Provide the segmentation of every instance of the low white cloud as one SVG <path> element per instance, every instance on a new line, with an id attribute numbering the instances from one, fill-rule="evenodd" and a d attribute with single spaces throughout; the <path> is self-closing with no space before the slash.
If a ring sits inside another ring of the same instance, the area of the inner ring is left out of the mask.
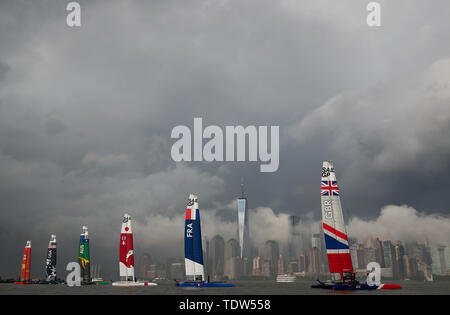
<path id="1" fill-rule="evenodd" d="M 414 208 L 404 205 L 399 206 L 395 205 L 387 205 L 381 209 L 380 215 L 374 220 L 364 220 L 357 217 L 352 218 L 348 224 L 348 232 L 351 237 L 356 237 L 359 241 L 364 241 L 371 237 L 378 237 L 381 239 L 389 239 L 394 241 L 399 240 L 403 242 L 416 241 L 428 241 L 435 245 L 443 244 L 444 245 L 450 245 L 450 218 L 437 215 L 426 215 L 419 212 Z"/>

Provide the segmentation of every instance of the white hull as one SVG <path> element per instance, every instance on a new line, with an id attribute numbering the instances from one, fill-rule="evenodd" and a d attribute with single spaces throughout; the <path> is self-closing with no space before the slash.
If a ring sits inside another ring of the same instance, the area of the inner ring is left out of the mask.
<path id="1" fill-rule="evenodd" d="M 279 282 L 284 282 L 291 283 L 296 281 L 296 277 L 292 275 L 288 275 L 287 274 L 283 275 L 278 275 L 276 281 Z"/>
<path id="2" fill-rule="evenodd" d="M 113 284 L 111 285 L 115 286 L 131 287 L 138 286 L 156 286 L 157 284 L 158 283 L 150 282 L 143 282 L 125 281 L 119 281 L 111 283 Z"/>

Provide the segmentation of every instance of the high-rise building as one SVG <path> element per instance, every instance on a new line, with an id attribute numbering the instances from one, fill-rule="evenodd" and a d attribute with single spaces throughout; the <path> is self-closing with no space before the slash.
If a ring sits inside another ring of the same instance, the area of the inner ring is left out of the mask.
<path id="1" fill-rule="evenodd" d="M 361 269 L 365 268 L 367 264 L 365 260 L 365 254 L 364 256 L 365 250 L 364 245 L 362 244 L 358 244 L 357 253 L 357 259 L 359 268 Z"/>
<path id="2" fill-rule="evenodd" d="M 271 262 L 267 260 L 263 259 L 259 256 L 255 256 L 253 259 L 253 276 L 264 277 L 269 277 L 272 275 L 271 268 Z"/>
<path id="3" fill-rule="evenodd" d="M 316 248 L 315 246 L 311 248 L 309 257 L 310 261 L 308 267 L 308 272 L 312 274 L 317 275 L 320 273 L 320 254 L 317 247 Z"/>
<path id="4" fill-rule="evenodd" d="M 249 231 L 249 227 L 248 206 L 247 199 L 244 195 L 243 183 L 241 185 L 241 197 L 237 199 L 237 238 L 239 243 L 240 249 L 240 257 L 243 258 L 251 259 L 251 245 Z"/>
<path id="5" fill-rule="evenodd" d="M 269 261 L 270 267 L 270 275 L 276 275 L 278 271 L 279 248 L 278 242 L 277 242 L 273 240 L 269 240 L 265 242 L 264 251 L 264 259 L 268 261 Z"/>
<path id="6" fill-rule="evenodd" d="M 224 275 L 229 278 L 228 279 L 232 280 L 241 278 L 244 274 L 244 260 L 238 256 L 226 260 L 225 265 L 225 273 Z"/>
<path id="7" fill-rule="evenodd" d="M 365 268 L 369 262 L 378 262 L 376 258 L 376 249 L 371 247 L 367 247 L 369 248 L 364 248 L 364 261 L 366 264 L 366 266 L 364 266 Z"/>
<path id="8" fill-rule="evenodd" d="M 301 252 L 302 254 L 304 250 L 303 247 L 303 242 L 301 233 L 299 229 L 300 220 L 299 216 L 290 215 L 292 216 L 289 216 L 289 225 L 288 248 L 288 258 L 291 259 L 296 259 Z"/>
<path id="9" fill-rule="evenodd" d="M 240 257 L 240 247 L 238 241 L 234 239 L 231 239 L 226 242 L 224 250 L 224 259 L 227 260 L 234 257 Z"/>
<path id="10" fill-rule="evenodd" d="M 289 260 L 287 266 L 287 272 L 291 274 L 301 271 L 299 269 L 299 261 L 297 260 Z"/>
<path id="11" fill-rule="evenodd" d="M 409 274 L 410 279 L 417 279 L 418 277 L 418 266 L 417 259 L 415 258 L 409 258 L 409 268 L 410 276 Z"/>
<path id="12" fill-rule="evenodd" d="M 431 248 L 432 262 L 431 266 L 432 270 L 432 273 L 436 275 L 444 275 L 446 274 L 448 269 L 450 269 L 450 261 L 446 261 L 450 259 L 450 256 L 448 252 L 448 247 L 446 246 L 434 246 Z"/>
<path id="13" fill-rule="evenodd" d="M 261 262 L 262 260 L 260 256 L 255 256 L 253 259 L 253 270 L 252 274 L 255 276 L 260 276 L 261 272 Z"/>
<path id="14" fill-rule="evenodd" d="M 316 247 L 320 253 L 321 249 L 321 244 L 322 246 L 320 239 L 320 234 L 313 234 L 312 237 L 311 242 L 312 240 L 312 247 Z"/>
<path id="15" fill-rule="evenodd" d="M 215 235 L 209 243 L 209 251 L 208 264 L 210 268 L 211 276 L 214 279 L 219 279 L 223 276 L 224 272 L 224 249 L 225 245 L 224 240 L 221 235 Z"/>
<path id="16" fill-rule="evenodd" d="M 355 238 L 350 238 L 348 239 L 349 245 L 349 249 L 351 257 L 351 259 L 353 267 L 355 270 L 359 268 L 358 261 L 358 248 L 357 239 Z"/>
<path id="17" fill-rule="evenodd" d="M 211 274 L 211 270 L 209 264 L 209 240 L 205 235 L 203 242 L 203 257 L 205 258 L 204 261 L 204 266 L 206 273 L 206 275 L 210 275 Z"/>
<path id="18" fill-rule="evenodd" d="M 165 265 L 166 273 L 166 278 L 170 280 L 176 279 L 177 280 L 181 280 L 185 278 L 185 264 L 184 259 L 174 258 L 168 258 L 166 261 Z"/>
<path id="19" fill-rule="evenodd" d="M 392 268 L 393 266 L 393 251 L 394 251 L 392 243 L 390 240 L 387 240 L 382 242 L 383 244 L 383 250 L 385 267 L 388 268 Z"/>
<path id="20" fill-rule="evenodd" d="M 376 238 L 375 243 L 375 250 L 376 262 L 378 262 L 383 269 L 385 267 L 384 263 L 384 259 L 383 246 L 381 240 L 378 238 Z"/>
<path id="21" fill-rule="evenodd" d="M 299 260 L 299 267 L 298 265 L 299 272 L 306 272 L 307 270 L 307 262 L 306 255 L 304 254 L 300 254 L 299 257 L 298 262 Z"/>
<path id="22" fill-rule="evenodd" d="M 240 258 L 240 250 L 238 241 L 234 239 L 230 239 L 225 243 L 224 254 L 224 275 L 231 279 L 236 279 L 243 274 L 244 270 L 244 262 L 242 258 Z M 239 260 L 233 259 L 237 257 L 239 258 Z"/>
<path id="23" fill-rule="evenodd" d="M 142 279 L 147 279 L 147 273 L 150 265 L 153 263 L 150 255 L 146 253 L 145 253 L 140 257 L 139 264 L 139 277 Z"/>
<path id="24" fill-rule="evenodd" d="M 278 260 L 277 263 L 277 273 L 280 274 L 284 274 L 286 271 L 286 266 L 285 266 L 286 264 L 284 259 L 282 255 L 280 255 Z"/>
<path id="25" fill-rule="evenodd" d="M 405 252 L 404 248 L 400 241 L 397 241 L 397 243 L 394 248 L 394 267 L 393 269 L 394 279 L 404 279 L 405 277 L 405 268 L 403 256 L 404 256 Z"/>
<path id="26" fill-rule="evenodd" d="M 166 271 L 165 264 L 150 264 L 146 274 L 146 279 L 153 279 L 157 278 L 164 279 L 166 278 Z"/>

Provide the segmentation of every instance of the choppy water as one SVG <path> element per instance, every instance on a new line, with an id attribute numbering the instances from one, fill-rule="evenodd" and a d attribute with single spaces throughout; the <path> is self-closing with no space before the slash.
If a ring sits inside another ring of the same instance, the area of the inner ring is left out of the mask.
<path id="1" fill-rule="evenodd" d="M 203 295 L 207 294 L 218 295 L 298 295 L 321 294 L 343 294 L 358 295 L 362 294 L 379 295 L 415 295 L 419 294 L 442 295 L 450 295 L 450 281 L 421 282 L 417 281 L 386 281 L 386 283 L 393 283 L 402 285 L 403 289 L 399 290 L 353 291 L 347 292 L 334 292 L 329 290 L 313 289 L 309 288 L 313 281 L 300 280 L 294 283 L 277 283 L 274 281 L 231 281 L 237 286 L 233 288 L 210 288 L 206 289 L 188 288 L 176 288 L 172 282 L 159 283 L 158 286 L 142 287 L 117 287 L 109 285 L 93 285 L 77 287 L 69 287 L 65 285 L 26 285 L 0 284 L 0 294 L 34 294 L 45 295 L 50 294 L 69 295 L 73 294 L 90 295 L 132 294 L 135 295 L 156 294 L 161 295 Z"/>

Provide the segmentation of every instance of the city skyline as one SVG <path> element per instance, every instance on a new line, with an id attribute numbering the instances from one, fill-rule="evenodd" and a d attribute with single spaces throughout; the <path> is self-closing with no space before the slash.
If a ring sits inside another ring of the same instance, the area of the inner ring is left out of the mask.
<path id="1" fill-rule="evenodd" d="M 273 279 L 279 274 L 290 273 L 308 279 L 320 276 L 324 278 L 330 275 L 328 268 L 327 259 L 324 255 L 324 250 L 314 245 L 321 244 L 317 240 L 317 236 L 311 235 L 311 245 L 307 251 L 299 253 L 296 258 L 289 258 L 283 257 L 284 249 L 280 250 L 278 242 L 271 240 L 267 240 L 262 255 L 257 255 L 252 258 L 252 268 L 246 270 L 244 264 L 239 256 L 239 243 L 234 239 L 229 239 L 226 243 L 220 235 L 216 235 L 213 239 L 220 240 L 220 253 L 208 258 L 208 263 L 213 265 L 206 267 L 212 280 L 219 280 L 254 279 L 260 277 L 264 279 Z M 376 262 L 380 264 L 382 277 L 387 279 L 402 280 L 408 279 L 417 280 L 433 281 L 433 276 L 450 276 L 450 246 L 432 246 L 419 242 L 403 243 L 399 241 L 372 239 L 371 245 L 361 243 L 354 238 L 350 238 L 350 245 L 353 265 L 358 275 L 363 276 L 366 272 L 366 267 L 369 262 Z M 168 264 L 159 262 L 152 264 L 154 271 L 159 266 L 158 273 L 153 272 L 164 279 L 165 268 L 170 268 Z M 172 258 L 167 260 L 178 265 L 183 264 L 183 259 Z M 382 247 L 377 247 L 378 243 L 382 243 Z"/>
<path id="2" fill-rule="evenodd" d="M 321 234 L 321 221 L 311 221 L 306 218 L 306 222 L 302 221 L 300 217 L 297 217 L 296 227 L 293 231 L 302 237 L 298 240 L 303 240 L 303 244 L 295 244 L 299 247 L 304 246 L 306 238 L 306 243 L 312 243 L 307 240 L 313 238 L 317 239 L 320 249 L 324 248 L 323 234 Z M 289 257 L 289 244 L 292 231 L 292 215 L 286 215 L 280 219 L 277 220 L 284 221 L 286 229 L 282 229 L 284 236 L 274 241 L 280 244 L 280 252 L 282 252 L 286 259 Z M 205 233 L 203 240 L 204 252 L 205 257 L 209 257 L 208 253 L 210 248 L 208 243 L 216 236 L 222 238 L 223 244 L 220 251 L 223 256 L 222 247 L 225 248 L 225 244 L 230 240 L 235 239 L 233 236 L 232 230 L 237 230 L 237 220 L 229 225 L 230 230 L 228 235 L 232 235 L 229 238 L 225 237 L 225 238 L 218 234 Z M 252 252 L 263 252 L 266 239 L 260 237 L 259 246 L 252 246 Z M 363 243 L 376 237 L 376 234 L 368 234 L 360 241 Z M 410 241 L 427 242 L 429 238 L 425 237 L 412 238 Z M 431 245 L 438 247 L 448 247 L 448 243 L 442 242 L 435 242 Z M 182 250 L 176 255 L 168 256 L 167 259 L 181 259 L 182 255 Z M 326 255 L 325 251 L 321 250 L 319 252 L 321 261 L 326 261 Z M 148 247 L 146 251 L 143 246 L 139 246 L 137 252 L 152 252 Z M 116 272 L 114 267 L 111 269 L 106 269 L 106 273 L 114 276 Z M 161 260 L 155 257 L 155 263 L 159 264 L 164 263 L 164 258 Z M 39 261 L 33 265 L 32 273 L 36 273 L 35 269 L 39 268 L 34 265 L 39 265 Z M 350 239 L 356 240 L 357 238 L 351 234 L 351 228 L 349 229 Z M 202 225 L 202 229 L 209 223 L 203 219 Z M 10 275 L 0 275 L 5 278 L 14 277 L 14 273 Z M 392 238 L 391 241 L 404 241 L 404 239 L 400 239 Z M 225 268 L 224 262 L 221 267 L 220 275 Z M 249 222 L 254 215 L 256 212 L 250 213 Z M 302 253 L 304 254 L 308 254 L 308 249 Z M 248 262 L 251 266 L 252 262 L 250 258 Z M 238 210 L 237 203 L 234 212 Z M 72 260 L 66 260 L 66 262 L 63 261 L 62 264 Z M 207 266 L 211 262 L 207 261 Z M 63 266 L 59 265 L 60 270 Z M 34 260 L 37 259 L 35 254 Z M 137 221 L 135 225 L 139 225 Z M 210 235 L 214 235 L 211 239 Z M 249 243 L 253 243 L 251 239 Z M 238 243 L 239 251 L 240 253 L 240 248 Z M 314 228 L 310 227 L 316 227 L 316 231 Z"/>

